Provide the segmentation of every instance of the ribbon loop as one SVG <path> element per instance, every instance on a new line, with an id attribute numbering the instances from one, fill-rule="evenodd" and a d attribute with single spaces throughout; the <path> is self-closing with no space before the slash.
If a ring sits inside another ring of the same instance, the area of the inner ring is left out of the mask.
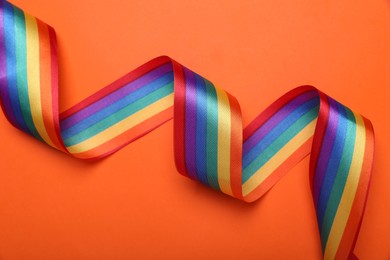
<path id="1" fill-rule="evenodd" d="M 364 211 L 370 180 L 374 149 L 374 134 L 370 121 L 311 86 L 303 86 L 295 89 L 282 96 L 257 117 L 250 125 L 243 129 L 240 105 L 233 96 L 201 76 L 168 57 L 159 57 L 150 61 L 60 114 L 58 110 L 58 74 L 56 38 L 53 28 L 5 1 L 0 1 L 0 97 L 3 110 L 9 122 L 17 128 L 59 150 L 81 159 L 98 159 L 109 155 L 168 121 L 174 118 L 175 152 L 175 162 L 179 172 L 214 189 L 247 202 L 257 200 L 283 177 L 296 164 L 311 153 L 310 170 L 310 180 L 325 259 L 345 259 L 352 256 Z"/>

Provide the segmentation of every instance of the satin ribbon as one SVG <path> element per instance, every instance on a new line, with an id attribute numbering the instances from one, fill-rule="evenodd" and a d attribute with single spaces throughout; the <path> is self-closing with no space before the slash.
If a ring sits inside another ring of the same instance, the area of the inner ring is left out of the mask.
<path id="1" fill-rule="evenodd" d="M 310 180 L 325 259 L 344 259 L 352 257 L 363 215 L 369 186 L 374 150 L 374 134 L 370 121 L 313 87 L 303 86 L 290 91 L 272 104 L 247 127 L 242 129 L 240 105 L 233 96 L 201 76 L 168 57 L 159 57 L 134 70 L 61 114 L 58 109 L 58 79 L 57 48 L 55 32 L 51 27 L 7 2 L 0 1 L 0 96 L 3 110 L 10 124 L 56 149 L 81 159 L 98 159 L 109 155 L 168 121 L 174 118 L 174 145 L 176 167 L 181 174 L 229 195 L 247 202 L 257 200 L 285 175 L 295 165 L 310 153 Z"/>

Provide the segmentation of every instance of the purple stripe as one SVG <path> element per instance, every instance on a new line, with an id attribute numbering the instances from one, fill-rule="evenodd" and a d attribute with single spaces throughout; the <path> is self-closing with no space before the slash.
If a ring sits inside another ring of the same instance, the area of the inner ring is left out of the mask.
<path id="1" fill-rule="evenodd" d="M 16 118 L 13 112 L 9 95 L 8 86 L 7 74 L 6 57 L 5 38 L 4 24 L 4 20 L 3 11 L 4 5 L 3 1 L 0 1 L 0 97 L 2 101 L 5 112 L 6 115 L 10 122 L 16 127 L 18 127 L 17 124 Z"/>
<path id="2" fill-rule="evenodd" d="M 302 104 L 318 95 L 318 91 L 309 91 L 299 95 L 299 96 L 295 98 L 285 105 L 269 119 L 247 139 L 243 145 L 243 156 L 248 152 L 261 140 L 276 126 L 291 113 Z"/>
<path id="3" fill-rule="evenodd" d="M 185 123 L 185 157 L 187 172 L 189 176 L 193 179 L 197 180 L 196 167 L 196 85 L 195 78 L 193 72 L 184 67 L 183 66 L 185 76 L 186 84 Z"/>
<path id="4" fill-rule="evenodd" d="M 61 121 L 61 129 L 62 131 L 67 129 L 104 108 L 117 101 L 127 95 L 139 89 L 153 81 L 159 78 L 166 73 L 172 71 L 172 67 L 171 63 L 166 63 L 131 82 L 125 85 L 119 89 L 106 96 L 92 104 Z"/>
<path id="5" fill-rule="evenodd" d="M 317 207 L 318 200 L 322 184 L 329 160 L 336 136 L 338 124 L 339 116 L 338 107 L 336 101 L 329 97 L 328 96 L 330 109 L 329 110 L 329 116 L 327 126 L 320 153 L 318 158 L 317 165 L 315 172 L 313 190 L 313 194 L 315 206 Z"/>

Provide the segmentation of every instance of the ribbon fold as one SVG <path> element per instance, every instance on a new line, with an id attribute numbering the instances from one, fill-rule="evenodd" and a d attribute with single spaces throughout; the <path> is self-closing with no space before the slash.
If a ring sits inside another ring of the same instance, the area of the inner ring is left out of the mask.
<path id="1" fill-rule="evenodd" d="M 58 73 L 56 37 L 53 28 L 5 1 L 0 1 L 0 94 L 2 108 L 9 122 L 14 126 L 56 149 L 81 159 L 98 159 L 109 155 L 168 121 L 174 118 L 174 139 L 175 161 L 178 170 L 181 174 L 229 195 L 247 202 L 257 200 L 284 176 L 295 165 L 310 153 L 310 180 L 325 259 L 346 259 L 352 257 L 364 212 L 369 186 L 374 150 L 374 134 L 370 121 L 313 87 L 305 86 L 294 89 L 277 100 L 263 112 L 246 128 L 242 128 L 240 105 L 234 97 L 201 76 L 168 57 L 158 57 L 129 73 L 61 114 L 58 108 Z"/>

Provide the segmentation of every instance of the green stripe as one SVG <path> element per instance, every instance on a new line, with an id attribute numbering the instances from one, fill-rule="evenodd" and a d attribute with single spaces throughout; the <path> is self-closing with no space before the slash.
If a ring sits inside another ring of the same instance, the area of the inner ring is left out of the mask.
<path id="1" fill-rule="evenodd" d="M 345 186 L 350 168 L 353 156 L 355 143 L 356 133 L 356 120 L 354 115 L 352 111 L 345 107 L 347 115 L 347 129 L 345 138 L 346 138 L 339 167 L 334 181 L 325 212 L 323 222 L 321 229 L 321 238 L 323 250 L 325 248 L 334 219 L 342 196 Z"/>
<path id="2" fill-rule="evenodd" d="M 319 106 L 315 106 L 303 115 L 288 128 L 272 143 L 249 164 L 243 171 L 252 173 L 252 175 L 256 172 L 268 161 L 295 136 L 318 116 L 318 112 Z"/>
<path id="3" fill-rule="evenodd" d="M 208 182 L 211 187 L 215 189 L 220 190 L 218 179 L 218 101 L 216 92 L 215 88 L 212 83 L 205 79 L 206 88 L 207 104 L 207 117 L 206 140 L 206 158 L 206 165 Z"/>
<path id="4" fill-rule="evenodd" d="M 16 69 L 16 79 L 20 104 L 24 120 L 28 128 L 32 134 L 38 139 L 42 140 L 33 122 L 30 106 L 29 96 L 28 92 L 27 69 L 27 59 L 26 36 L 26 26 L 24 12 L 17 8 L 14 8 L 14 15 L 15 37 Z"/>
<path id="5" fill-rule="evenodd" d="M 130 116 L 135 113 L 152 104 L 170 94 L 173 92 L 173 82 L 169 82 L 171 83 L 165 85 L 146 96 L 141 98 L 109 116 L 79 133 L 63 141 L 66 146 L 72 146 L 84 141 L 94 136 L 107 129 Z"/>

